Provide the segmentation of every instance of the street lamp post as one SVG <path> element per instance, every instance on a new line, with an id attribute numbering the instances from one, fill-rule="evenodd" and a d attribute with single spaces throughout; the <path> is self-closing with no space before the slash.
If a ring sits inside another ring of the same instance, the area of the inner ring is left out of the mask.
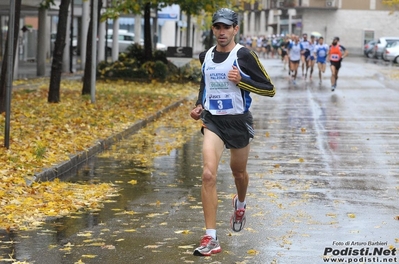
<path id="1" fill-rule="evenodd" d="M 7 62 L 6 85 L 6 116 L 4 144 L 7 149 L 9 149 L 10 133 L 10 123 L 11 101 L 11 95 L 13 76 L 13 63 L 14 55 L 13 57 L 14 45 L 14 39 L 15 7 L 15 0 L 10 0 L 10 8 L 8 26 L 8 45 L 7 56 L 8 60 Z"/>

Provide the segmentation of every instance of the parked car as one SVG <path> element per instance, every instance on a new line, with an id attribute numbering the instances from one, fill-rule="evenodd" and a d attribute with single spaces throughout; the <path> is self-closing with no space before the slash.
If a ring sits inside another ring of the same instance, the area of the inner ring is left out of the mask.
<path id="1" fill-rule="evenodd" d="M 134 41 L 135 35 L 134 33 L 131 33 L 125 30 L 119 30 L 118 35 L 118 39 L 119 53 L 126 52 L 128 46 L 129 46 L 135 43 Z M 113 31 L 109 29 L 107 36 L 107 48 L 108 54 L 112 54 Z M 165 51 L 167 50 L 167 46 L 163 44 L 158 42 L 156 45 L 156 49 L 159 50 Z M 144 46 L 144 40 L 140 38 L 140 46 Z"/>
<path id="2" fill-rule="evenodd" d="M 394 63 L 399 63 L 399 41 L 396 41 L 389 44 L 388 43 L 386 47 L 384 50 L 383 55 L 383 59 L 387 61 L 390 61 Z"/>
<path id="3" fill-rule="evenodd" d="M 125 52 L 127 49 L 127 47 L 133 44 L 134 44 L 134 40 L 135 34 L 133 33 L 128 32 L 124 30 L 120 30 L 118 33 L 118 45 L 119 53 Z M 107 38 L 107 50 L 108 54 L 112 54 L 113 33 L 113 31 L 112 30 L 108 30 L 106 38 Z"/>
<path id="4" fill-rule="evenodd" d="M 395 41 L 399 41 L 399 37 L 382 37 L 378 39 L 377 43 L 374 48 L 374 50 L 373 57 L 378 58 L 382 58 L 383 53 L 386 46 L 388 44 Z"/>
<path id="5" fill-rule="evenodd" d="M 373 41 L 370 41 L 364 45 L 364 55 L 369 58 L 372 58 L 374 50 L 374 46 L 375 46 L 377 42 L 376 40 L 371 40 Z"/>

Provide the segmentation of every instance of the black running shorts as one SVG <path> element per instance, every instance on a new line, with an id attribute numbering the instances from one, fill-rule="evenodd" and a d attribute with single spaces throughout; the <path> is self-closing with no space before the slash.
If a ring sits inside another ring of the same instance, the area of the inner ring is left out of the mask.
<path id="1" fill-rule="evenodd" d="M 204 110 L 201 115 L 201 118 L 203 122 L 202 133 L 204 128 L 208 129 L 213 132 L 221 138 L 225 145 L 227 149 L 238 149 L 246 147 L 249 143 L 254 137 L 253 120 L 252 115 L 249 111 L 243 114 L 235 115 L 213 115 L 208 111 Z"/>
<path id="2" fill-rule="evenodd" d="M 330 61 L 332 67 L 333 66 L 337 69 L 335 70 L 339 70 L 341 66 L 341 61 Z"/>

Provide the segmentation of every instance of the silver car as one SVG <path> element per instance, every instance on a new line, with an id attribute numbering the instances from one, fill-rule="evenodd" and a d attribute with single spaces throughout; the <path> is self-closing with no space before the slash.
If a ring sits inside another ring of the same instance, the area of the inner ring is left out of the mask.
<path id="1" fill-rule="evenodd" d="M 382 58 L 383 53 L 385 48 L 387 44 L 397 41 L 399 41 L 399 37 L 382 37 L 378 39 L 377 43 L 374 47 L 374 50 L 373 57 L 378 58 Z"/>
<path id="2" fill-rule="evenodd" d="M 120 30 L 118 33 L 118 47 L 119 53 L 125 52 L 130 45 L 134 44 L 134 40 L 135 36 L 134 33 L 131 33 L 125 30 Z M 112 30 L 108 30 L 107 35 L 107 51 L 110 56 L 112 53 L 113 32 Z"/>
<path id="3" fill-rule="evenodd" d="M 128 47 L 134 43 L 135 34 L 129 32 L 125 30 L 119 30 L 118 35 L 118 41 L 119 53 L 126 52 Z M 107 51 L 110 56 L 112 53 L 112 44 L 113 32 L 112 30 L 108 30 L 107 39 Z M 156 45 L 156 49 L 158 50 L 165 51 L 167 50 L 167 46 L 163 44 L 158 42 Z M 144 46 L 144 40 L 140 38 L 140 46 Z"/>
<path id="4" fill-rule="evenodd" d="M 367 42 L 364 46 L 364 47 L 363 51 L 365 56 L 369 58 L 372 58 L 373 54 L 374 48 L 377 42 L 376 40 L 374 40 Z"/>
<path id="5" fill-rule="evenodd" d="M 385 47 L 383 54 L 383 59 L 387 61 L 390 61 L 395 63 L 399 63 L 399 41 L 394 41 L 396 42 L 392 42 Z"/>

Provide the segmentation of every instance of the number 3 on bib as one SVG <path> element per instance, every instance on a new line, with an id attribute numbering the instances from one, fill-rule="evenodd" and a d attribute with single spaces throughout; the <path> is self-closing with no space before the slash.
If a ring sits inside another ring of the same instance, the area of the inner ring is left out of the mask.
<path id="1" fill-rule="evenodd" d="M 210 110 L 226 110 L 231 109 L 233 108 L 232 99 L 220 99 L 216 100 L 212 99 L 209 101 L 210 105 Z"/>

